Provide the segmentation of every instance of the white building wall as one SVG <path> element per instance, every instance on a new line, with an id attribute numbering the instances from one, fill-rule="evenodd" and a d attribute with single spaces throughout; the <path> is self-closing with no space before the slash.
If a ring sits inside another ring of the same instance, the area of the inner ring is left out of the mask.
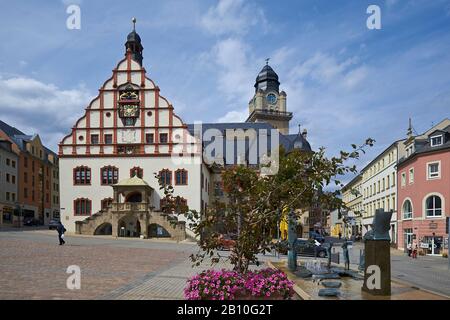
<path id="1" fill-rule="evenodd" d="M 188 164 L 187 163 L 181 164 L 173 163 L 172 159 L 168 157 L 138 157 L 132 158 L 118 157 L 114 158 L 86 158 L 82 159 L 70 158 L 64 158 L 60 159 L 60 179 L 64 182 L 64 186 L 60 192 L 62 208 L 64 208 L 61 213 L 63 222 L 69 232 L 75 232 L 75 222 L 84 220 L 86 216 L 74 216 L 73 201 L 78 198 L 86 198 L 92 200 L 92 214 L 101 210 L 101 200 L 113 197 L 113 190 L 111 186 L 106 186 L 101 184 L 101 168 L 110 165 L 119 168 L 119 181 L 130 178 L 130 169 L 136 166 L 143 169 L 143 179 L 154 189 L 153 202 L 153 206 L 158 209 L 160 205 L 159 201 L 163 195 L 163 192 L 159 190 L 159 183 L 153 175 L 163 169 L 168 169 L 172 171 L 172 180 L 174 188 L 174 195 L 184 197 L 187 201 L 189 208 L 200 211 L 201 200 L 200 193 L 200 161 L 199 157 L 193 159 L 192 163 Z M 91 168 L 91 185 L 73 185 L 73 168 L 83 165 Z M 175 171 L 178 169 L 186 169 L 188 172 L 188 186 L 175 185 Z M 180 221 L 185 221 L 184 216 L 180 216 Z"/>
<path id="2" fill-rule="evenodd" d="M 396 205 L 397 193 L 396 166 L 398 159 L 397 152 L 397 142 L 388 149 L 378 156 L 376 161 L 364 168 L 362 172 L 363 176 L 362 189 L 363 198 L 362 202 L 363 210 L 363 235 L 372 228 L 369 226 L 372 224 L 376 209 L 382 208 L 386 211 L 393 210 L 393 214 L 391 220 L 391 241 L 396 243 L 397 227 L 397 209 Z"/>

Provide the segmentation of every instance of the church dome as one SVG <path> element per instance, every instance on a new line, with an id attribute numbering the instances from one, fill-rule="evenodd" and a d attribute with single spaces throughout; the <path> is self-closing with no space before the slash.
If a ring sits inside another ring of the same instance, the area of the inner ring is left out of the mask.
<path id="1" fill-rule="evenodd" d="M 263 68 L 259 73 L 256 79 L 256 81 L 257 83 L 261 81 L 272 80 L 278 81 L 279 79 L 279 78 L 275 71 L 267 64 Z"/>
<path id="2" fill-rule="evenodd" d="M 127 42 L 136 42 L 141 43 L 141 39 L 138 33 L 134 30 L 128 34 L 127 38 Z"/>
<path id="3" fill-rule="evenodd" d="M 256 91 L 260 90 L 267 91 L 265 92 L 272 90 L 278 92 L 279 92 L 279 84 L 280 86 L 279 78 L 276 72 L 267 64 L 266 64 L 259 73 L 257 77 L 256 76 L 256 81 L 254 86 L 256 90 Z"/>

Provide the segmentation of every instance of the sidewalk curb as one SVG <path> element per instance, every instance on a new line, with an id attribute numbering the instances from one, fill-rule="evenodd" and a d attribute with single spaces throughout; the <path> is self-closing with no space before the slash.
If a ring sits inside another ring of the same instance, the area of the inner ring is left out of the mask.
<path id="1" fill-rule="evenodd" d="M 416 286 L 413 284 L 409 282 L 393 277 L 391 277 L 391 282 L 395 282 L 399 284 L 407 286 L 415 289 L 429 293 L 435 295 L 442 297 L 446 299 L 450 300 L 450 296 L 427 289 Z"/>
<path id="2" fill-rule="evenodd" d="M 305 291 L 295 284 L 293 285 L 293 289 L 299 297 L 303 300 L 312 300 L 310 295 L 308 295 Z M 270 268 L 279 270 L 278 268 L 274 266 L 272 262 L 270 260 L 267 262 Z M 290 280 L 292 279 L 289 279 L 289 275 L 288 274 L 288 279 Z"/>

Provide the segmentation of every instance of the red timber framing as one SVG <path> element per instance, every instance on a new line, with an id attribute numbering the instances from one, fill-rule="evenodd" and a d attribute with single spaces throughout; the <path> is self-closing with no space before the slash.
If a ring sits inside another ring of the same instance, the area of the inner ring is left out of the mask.
<path id="1" fill-rule="evenodd" d="M 140 153 L 143 154 L 145 153 L 145 142 L 146 144 L 145 137 L 145 115 L 146 117 L 145 110 L 145 91 L 140 91 L 140 104 L 141 128 L 141 140 Z M 142 79 L 142 72 L 141 75 L 141 84 L 143 80 Z"/>
<path id="2" fill-rule="evenodd" d="M 99 94 L 100 94 L 99 106 L 100 112 L 99 118 L 100 126 L 100 154 L 103 154 L 104 152 L 104 148 L 103 144 L 105 143 L 104 138 L 104 128 L 103 130 L 104 124 L 104 94 L 103 90 L 100 90 Z"/>
<path id="3" fill-rule="evenodd" d="M 119 92 L 115 91 L 113 93 L 113 104 L 114 108 L 113 119 L 113 134 L 114 154 L 117 154 L 117 113 L 117 97 L 118 93 Z"/>
<path id="4" fill-rule="evenodd" d="M 154 115 L 155 117 L 155 136 L 154 134 L 155 142 L 154 140 L 155 146 L 155 154 L 158 154 L 159 152 L 159 87 L 156 87 L 155 94 L 155 111 Z"/>
<path id="5" fill-rule="evenodd" d="M 169 147 L 169 153 L 172 153 L 173 141 L 172 137 L 173 133 L 173 107 L 172 105 L 168 105 L 169 111 L 169 135 L 168 139 Z"/>
<path id="6" fill-rule="evenodd" d="M 85 115 L 79 119 L 72 129 L 72 134 L 64 137 L 59 146 L 59 156 L 71 158 L 108 157 L 126 157 L 130 155 L 118 153 L 118 88 L 118 73 L 126 73 L 127 77 L 127 81 L 131 83 L 132 77 L 132 73 L 135 72 L 140 76 L 140 86 L 139 90 L 140 98 L 140 118 L 139 126 L 135 127 L 141 135 L 140 142 L 136 143 L 137 153 L 132 156 L 157 157 L 171 156 L 173 152 L 174 139 L 173 135 L 176 129 L 183 129 L 183 135 L 182 139 L 183 149 L 183 154 L 187 155 L 187 136 L 189 135 L 187 127 L 177 115 L 175 115 L 173 106 L 165 98 L 160 96 L 160 88 L 150 79 L 146 77 L 146 72 L 144 68 L 137 70 L 131 70 L 131 53 L 128 51 L 126 57 L 120 61 L 112 71 L 112 76 L 104 82 L 97 97 L 91 101 L 85 111 Z M 164 99 L 167 103 L 168 119 L 168 125 L 160 126 L 160 98 Z M 168 151 L 161 153 L 160 129 L 168 129 Z M 146 139 L 146 133 L 153 133 L 154 137 L 154 152 L 145 154 Z M 99 143 L 95 145 L 99 147 L 99 154 L 93 154 L 91 146 L 92 143 L 91 134 L 94 129 L 99 132 Z M 154 105 L 147 106 L 146 95 L 147 92 L 154 92 Z M 105 130 L 112 130 L 112 143 L 107 145 L 105 143 Z M 113 101 L 111 105 L 105 105 L 105 92 L 111 92 Z M 105 118 L 107 113 L 111 113 L 113 125 L 105 126 Z M 154 123 L 147 123 L 146 119 L 148 111 L 151 111 L 154 118 Z M 105 154 L 105 146 L 113 146 L 112 153 Z M 120 64 L 126 62 L 126 70 L 118 70 Z M 96 101 L 99 103 L 98 109 L 91 109 L 92 104 Z M 181 121 L 180 125 L 174 126 L 174 117 Z M 64 154 L 65 151 L 64 147 L 71 148 L 71 154 Z M 153 85 L 153 87 L 144 87 L 148 79 Z M 78 127 L 79 123 L 85 117 L 85 126 Z M 109 80 L 112 81 L 112 88 L 105 88 Z M 98 119 L 98 124 L 92 125 L 92 119 Z M 85 152 L 79 152 L 78 147 L 85 147 Z M 80 134 L 84 136 L 85 140 L 77 140 Z M 192 156 L 197 155 L 193 150 L 189 150 Z"/>
<path id="7" fill-rule="evenodd" d="M 91 142 L 90 131 L 90 110 L 89 106 L 86 110 L 86 147 L 85 152 L 88 156 L 90 153 L 90 146 Z"/>

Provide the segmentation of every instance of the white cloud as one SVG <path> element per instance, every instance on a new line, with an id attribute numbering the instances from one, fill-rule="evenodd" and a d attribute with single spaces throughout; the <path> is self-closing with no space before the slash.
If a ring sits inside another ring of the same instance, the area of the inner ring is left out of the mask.
<path id="1" fill-rule="evenodd" d="M 0 77 L 0 114 L 2 120 L 28 134 L 38 133 L 41 137 L 46 145 L 55 150 L 57 145 L 62 137 L 70 132 L 70 128 L 74 125 L 75 121 L 82 115 L 84 109 L 92 98 L 92 94 L 82 86 L 74 89 L 61 89 L 54 85 L 45 83 L 35 79 L 21 76 L 15 76 L 4 79 Z"/>
<path id="2" fill-rule="evenodd" d="M 219 35 L 228 34 L 244 34 L 248 32 L 250 28 L 257 25 L 260 29 L 260 32 L 265 30 L 267 23 L 263 10 L 247 1 L 241 0 L 219 0 L 216 6 L 210 7 L 206 14 L 201 17 L 200 24 L 204 29 L 213 34 Z"/>
<path id="3" fill-rule="evenodd" d="M 249 84 L 253 84 L 256 72 L 251 68 L 249 63 L 250 49 L 242 40 L 235 38 L 228 38 L 217 43 L 213 48 L 211 52 L 211 58 L 218 68 L 217 72 L 218 80 L 218 90 L 226 95 L 229 102 L 238 99 L 242 104 L 251 98 L 252 88 Z"/>
<path id="4" fill-rule="evenodd" d="M 248 115 L 248 109 L 243 109 L 245 110 L 237 111 L 231 111 L 229 112 L 224 116 L 218 119 L 218 122 L 222 123 L 231 122 L 243 122 L 247 119 Z"/>

